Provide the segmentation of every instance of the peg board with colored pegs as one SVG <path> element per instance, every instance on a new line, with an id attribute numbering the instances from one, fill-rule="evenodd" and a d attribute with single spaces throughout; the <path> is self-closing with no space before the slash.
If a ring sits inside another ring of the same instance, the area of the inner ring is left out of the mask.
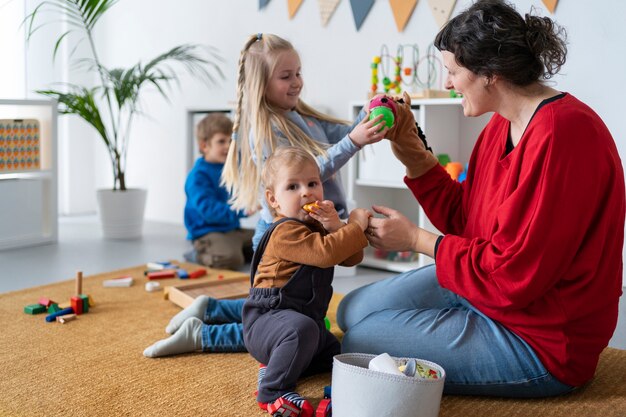
<path id="1" fill-rule="evenodd" d="M 40 125 L 38 120 L 34 119 L 0 119 L 0 172 L 29 171 L 40 169 Z"/>

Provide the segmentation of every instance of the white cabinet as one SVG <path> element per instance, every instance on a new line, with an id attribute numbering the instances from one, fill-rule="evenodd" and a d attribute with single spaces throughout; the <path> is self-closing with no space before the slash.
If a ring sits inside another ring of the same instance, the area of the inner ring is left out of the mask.
<path id="1" fill-rule="evenodd" d="M 56 242 L 58 234 L 57 181 L 56 153 L 57 111 L 56 102 L 44 100 L 0 100 L 0 122 L 3 126 L 0 134 L 0 250 L 5 249 Z M 33 127 L 31 136 L 31 122 L 34 118 Z"/>
<path id="2" fill-rule="evenodd" d="M 369 208 L 374 204 L 385 206 L 399 210 L 416 224 L 428 230 L 439 233 L 432 225 L 415 199 L 404 183 L 405 167 L 394 157 L 388 140 L 384 140 L 376 144 L 367 146 L 358 153 L 357 157 L 351 159 L 348 166 L 347 193 L 351 206 Z M 413 99 L 411 105 L 416 120 L 426 135 L 427 141 L 435 154 L 448 154 L 451 160 L 460 162 L 464 165 L 468 162 L 472 149 L 479 134 L 490 118 L 490 114 L 475 118 L 464 117 L 460 99 Z M 423 255 L 417 256 L 417 260 L 410 262 L 380 259 L 374 255 L 374 248 L 368 248 L 362 265 L 394 271 L 403 272 L 432 263 L 433 259 Z M 366 102 L 361 101 L 350 102 L 349 117 L 352 121 Z"/>

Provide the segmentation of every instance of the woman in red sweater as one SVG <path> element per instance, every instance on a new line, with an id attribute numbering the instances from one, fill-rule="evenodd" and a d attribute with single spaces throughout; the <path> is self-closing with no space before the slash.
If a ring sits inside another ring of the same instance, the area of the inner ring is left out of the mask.
<path id="1" fill-rule="evenodd" d="M 434 39 L 449 73 L 445 86 L 463 94 L 464 115 L 470 117 L 495 112 L 479 137 L 471 157 L 465 183 L 454 182 L 422 144 L 406 103 L 401 105 L 398 126 L 389 134 L 396 157 L 406 166 L 405 182 L 442 236 L 438 236 L 418 227 L 399 212 L 385 207 L 374 207 L 384 218 L 370 219 L 369 240 L 374 247 L 391 250 L 413 250 L 435 258 L 436 264 L 367 286 L 348 294 L 338 309 L 338 321 L 345 334 L 342 347 L 345 352 L 389 353 L 396 356 L 423 358 L 441 364 L 447 372 L 445 393 L 456 394 L 537 397 L 564 394 L 592 379 L 601 351 L 606 347 L 616 326 L 621 289 L 625 207 L 624 173 L 616 146 L 606 126 L 594 111 L 573 96 L 556 90 L 541 82 L 555 74 L 566 61 L 565 32 L 548 18 L 520 14 L 501 0 L 478 1 L 447 24 Z"/>

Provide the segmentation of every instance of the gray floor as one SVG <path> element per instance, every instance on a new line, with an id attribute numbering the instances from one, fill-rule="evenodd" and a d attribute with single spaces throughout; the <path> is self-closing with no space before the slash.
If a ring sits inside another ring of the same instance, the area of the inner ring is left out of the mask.
<path id="1" fill-rule="evenodd" d="M 55 244 L 0 251 L 0 293 L 17 290 L 73 278 L 78 270 L 83 271 L 84 275 L 91 275 L 154 261 L 182 260 L 182 254 L 188 247 L 183 226 L 156 222 L 146 222 L 143 239 L 131 241 L 115 241 L 102 239 L 97 218 L 93 215 L 82 217 L 61 217 L 59 225 L 59 242 Z M 394 275 L 394 273 L 361 267 L 357 267 L 355 276 L 336 275 L 333 285 L 336 291 L 344 294 L 357 287 Z M 609 346 L 626 350 L 626 303 L 622 297 L 618 326 Z"/>

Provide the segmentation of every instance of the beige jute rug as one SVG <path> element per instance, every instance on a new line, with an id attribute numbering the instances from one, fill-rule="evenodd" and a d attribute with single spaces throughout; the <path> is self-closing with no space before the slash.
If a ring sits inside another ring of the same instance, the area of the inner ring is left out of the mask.
<path id="1" fill-rule="evenodd" d="M 67 302 L 74 292 L 73 276 L 64 282 L 8 293 L 0 294 L 0 416 L 191 416 L 267 416 L 257 407 L 253 394 L 256 387 L 257 363 L 246 353 L 229 354 L 197 353 L 154 359 L 145 358 L 141 351 L 156 341 L 167 336 L 164 331 L 169 319 L 181 309 L 163 298 L 162 292 L 150 293 L 145 291 L 144 266 L 90 276 L 87 270 L 82 292 L 91 295 L 96 304 L 88 313 L 71 322 L 64 324 L 45 322 L 44 315 L 31 316 L 23 312 L 24 306 L 35 303 L 44 296 L 60 303 Z M 596 377 L 589 385 L 574 394 L 555 399 L 523 400 L 444 396 L 439 416 L 561 416 L 565 417 L 590 416 L 626 416 L 626 350 L 607 349 L 602 355 Z M 332 376 L 328 373 L 301 380 L 298 391 L 316 405 L 323 396 L 323 386 L 329 385 Z M 135 277 L 135 284 L 129 288 L 104 288 L 101 281 L 127 275 Z M 339 297 L 334 297 L 329 316 L 333 318 Z M 210 276 L 202 280 L 215 280 L 220 271 L 211 271 Z M 161 280 L 164 285 L 177 284 L 178 279 Z M 182 264 L 192 270 L 198 267 Z"/>

